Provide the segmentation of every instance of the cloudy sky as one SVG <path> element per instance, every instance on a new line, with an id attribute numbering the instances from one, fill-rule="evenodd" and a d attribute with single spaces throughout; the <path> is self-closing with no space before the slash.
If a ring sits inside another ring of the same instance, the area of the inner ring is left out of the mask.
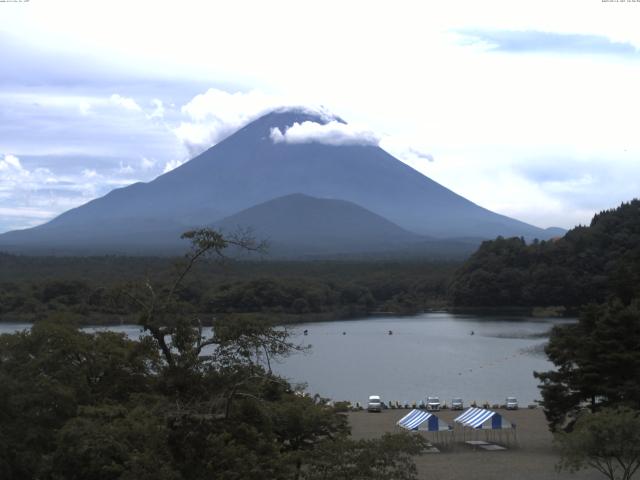
<path id="1" fill-rule="evenodd" d="M 283 105 L 321 106 L 349 122 L 348 132 L 334 122 L 324 134 L 304 124 L 286 132 L 272 132 L 273 141 L 348 139 L 377 144 L 433 179 L 484 207 L 541 226 L 569 227 L 588 222 L 593 213 L 640 195 L 640 1 L 564 0 L 417 2 L 334 1 L 210 2 L 2 0 L 0 10 L 0 232 L 39 224 L 60 213 L 125 184 L 150 180 L 182 163 L 264 111 Z"/>

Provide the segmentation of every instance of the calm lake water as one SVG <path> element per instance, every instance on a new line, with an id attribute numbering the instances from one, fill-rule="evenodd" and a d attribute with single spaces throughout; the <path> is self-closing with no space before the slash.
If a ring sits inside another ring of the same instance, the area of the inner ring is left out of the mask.
<path id="1" fill-rule="evenodd" d="M 429 313 L 411 317 L 380 317 L 364 319 L 305 324 L 289 327 L 293 338 L 298 344 L 311 345 L 310 352 L 293 355 L 272 366 L 275 370 L 295 383 L 306 382 L 310 393 L 317 393 L 332 399 L 365 402 L 369 394 L 379 394 L 384 400 L 419 401 L 427 395 L 438 395 L 441 400 L 450 402 L 452 396 L 462 396 L 466 403 L 473 401 L 503 402 L 506 396 L 515 395 L 523 405 L 540 398 L 533 372 L 549 370 L 552 366 L 541 351 L 546 339 L 541 336 L 554 325 L 568 320 L 510 316 L 465 315 L 445 313 Z M 141 332 L 138 326 L 124 325 L 108 329 L 125 333 L 132 338 L 138 338 Z M 29 324 L 0 324 L 0 334 L 27 328 Z M 309 335 L 302 335 L 306 328 Z"/>

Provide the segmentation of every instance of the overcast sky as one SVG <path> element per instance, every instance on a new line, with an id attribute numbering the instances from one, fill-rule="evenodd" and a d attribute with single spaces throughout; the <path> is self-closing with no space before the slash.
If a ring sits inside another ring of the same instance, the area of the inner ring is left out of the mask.
<path id="1" fill-rule="evenodd" d="M 358 134 L 367 144 L 376 143 L 431 178 L 486 208 L 544 227 L 586 224 L 594 213 L 640 195 L 640 2 L 605 2 L 601 0 L 533 0 L 429 2 L 319 1 L 196 2 L 31 0 L 23 2 L 0 2 L 0 232 L 35 225 L 121 185 L 150 180 L 187 160 L 264 111 L 282 105 L 321 106 L 350 123 L 346 139 Z M 308 124 L 290 132 L 274 132 L 273 141 L 297 141 L 311 131 Z"/>

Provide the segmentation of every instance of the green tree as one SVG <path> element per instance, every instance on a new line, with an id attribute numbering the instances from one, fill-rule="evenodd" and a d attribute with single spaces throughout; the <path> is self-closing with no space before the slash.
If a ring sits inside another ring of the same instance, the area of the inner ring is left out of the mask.
<path id="1" fill-rule="evenodd" d="M 556 370 L 534 374 L 541 382 L 542 405 L 552 430 L 571 424 L 584 407 L 594 411 L 607 406 L 624 405 L 640 408 L 640 331 L 640 306 L 637 302 L 627 306 L 617 301 L 602 306 L 591 306 L 584 311 L 576 324 L 555 327 L 545 350 L 548 357 L 557 366 Z"/>
<path id="2" fill-rule="evenodd" d="M 325 441 L 314 449 L 310 456 L 310 465 L 304 472 L 303 476 L 304 480 L 385 480 L 389 479 L 406 480 L 414 480 L 417 474 L 417 470 L 412 457 L 421 453 L 426 447 L 426 442 L 422 436 L 409 433 L 392 434 L 386 433 L 380 439 L 360 440 L 354 440 L 347 438 Z"/>
<path id="3" fill-rule="evenodd" d="M 573 431 L 569 433 L 560 433 L 556 435 L 557 442 L 560 447 L 562 458 L 558 468 L 575 472 L 590 467 L 595 469 L 611 480 L 630 480 L 634 474 L 640 467 L 640 411 L 627 408 L 611 409 L 607 408 L 593 414 L 585 412 L 577 419 Z"/>
<path id="4" fill-rule="evenodd" d="M 184 234 L 194 246 L 170 283 L 147 281 L 142 287 L 127 290 L 128 297 L 139 306 L 140 323 L 147 333 L 136 342 L 116 333 L 85 333 L 61 319 L 36 323 L 30 331 L 0 337 L 0 472 L 3 480 L 51 479 L 124 480 L 134 479 L 191 480 L 291 479 L 306 475 L 324 475 L 328 468 L 317 448 L 339 454 L 341 468 L 346 471 L 370 472 L 370 478 L 413 478 L 415 467 L 410 456 L 419 452 L 414 443 L 403 440 L 349 441 L 346 416 L 323 401 L 298 395 L 287 381 L 273 374 L 271 362 L 300 348 L 290 341 L 286 329 L 276 328 L 264 321 L 233 318 L 217 319 L 211 334 L 206 334 L 196 313 L 182 299 L 198 297 L 194 288 L 181 295 L 183 282 L 199 260 L 210 253 L 219 258 L 226 247 L 257 248 L 249 239 L 227 239 L 215 231 L 204 229 Z M 354 289 L 354 301 L 367 303 L 367 289 Z M 285 295 L 287 302 L 300 297 L 300 291 L 293 296 Z"/>
<path id="5" fill-rule="evenodd" d="M 326 400 L 319 397 L 313 398 L 290 393 L 282 396 L 280 401 L 272 405 L 270 414 L 274 425 L 274 432 L 283 452 L 289 453 L 296 466 L 296 479 L 300 475 L 302 466 L 309 451 L 313 450 L 323 441 L 334 441 L 338 438 L 346 435 L 349 431 L 346 416 L 334 407 L 328 405 Z"/>
<path id="6" fill-rule="evenodd" d="M 154 385 L 153 373 L 158 356 L 148 341 L 131 342 L 122 335 L 108 332 L 91 335 L 77 330 L 74 326 L 57 321 L 35 323 L 31 330 L 0 336 L 0 433 L 0 463 L 4 459 L 4 466 L 0 469 L 9 472 L 3 479 L 22 479 L 37 478 L 41 471 L 48 469 L 48 461 L 57 444 L 57 434 L 69 420 L 75 418 L 83 405 L 95 405 L 106 402 L 125 402 L 133 395 L 150 391 Z"/>
<path id="7" fill-rule="evenodd" d="M 126 404 L 112 405 L 103 405 L 96 407 L 82 407 L 75 418 L 70 419 L 57 434 L 57 447 L 52 455 L 50 474 L 54 479 L 67 480 L 108 480 L 116 478 L 124 480 L 178 480 L 183 478 L 173 465 L 168 446 L 169 429 L 162 414 L 168 409 L 163 398 L 145 396 L 136 398 Z"/>

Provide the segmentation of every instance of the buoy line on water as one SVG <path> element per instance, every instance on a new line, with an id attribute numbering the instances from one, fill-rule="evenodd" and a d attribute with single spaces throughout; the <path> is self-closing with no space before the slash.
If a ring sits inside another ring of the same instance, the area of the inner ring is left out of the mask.
<path id="1" fill-rule="evenodd" d="M 489 363 L 478 366 L 477 369 L 481 369 L 487 367 L 492 367 L 497 366 L 504 362 L 516 357 L 531 354 L 527 349 L 522 349 L 509 356 L 509 355 L 505 357 L 495 360 Z M 303 331 L 303 336 L 308 336 L 309 334 L 308 328 Z M 387 331 L 387 336 L 395 335 L 391 329 Z M 341 335 L 346 336 L 348 332 L 342 331 Z M 380 333 L 378 332 L 357 332 L 360 333 Z M 470 368 L 467 372 L 472 373 L 474 369 Z M 464 375 L 462 371 L 457 373 L 459 376 Z M 328 332 L 323 335 L 328 336 L 333 334 Z M 474 332 L 472 331 L 471 335 L 474 335 Z M 336 336 L 341 334 L 335 333 Z"/>
<path id="2" fill-rule="evenodd" d="M 508 355 L 499 359 L 493 361 L 489 363 L 478 366 L 477 369 L 480 369 L 486 367 L 490 367 L 499 366 L 503 363 L 517 357 L 524 355 L 528 355 L 529 353 L 522 349 L 519 351 L 517 351 L 511 355 Z M 467 372 L 473 372 L 473 368 L 469 368 Z M 458 372 L 458 375 L 462 375 L 463 372 Z"/>

